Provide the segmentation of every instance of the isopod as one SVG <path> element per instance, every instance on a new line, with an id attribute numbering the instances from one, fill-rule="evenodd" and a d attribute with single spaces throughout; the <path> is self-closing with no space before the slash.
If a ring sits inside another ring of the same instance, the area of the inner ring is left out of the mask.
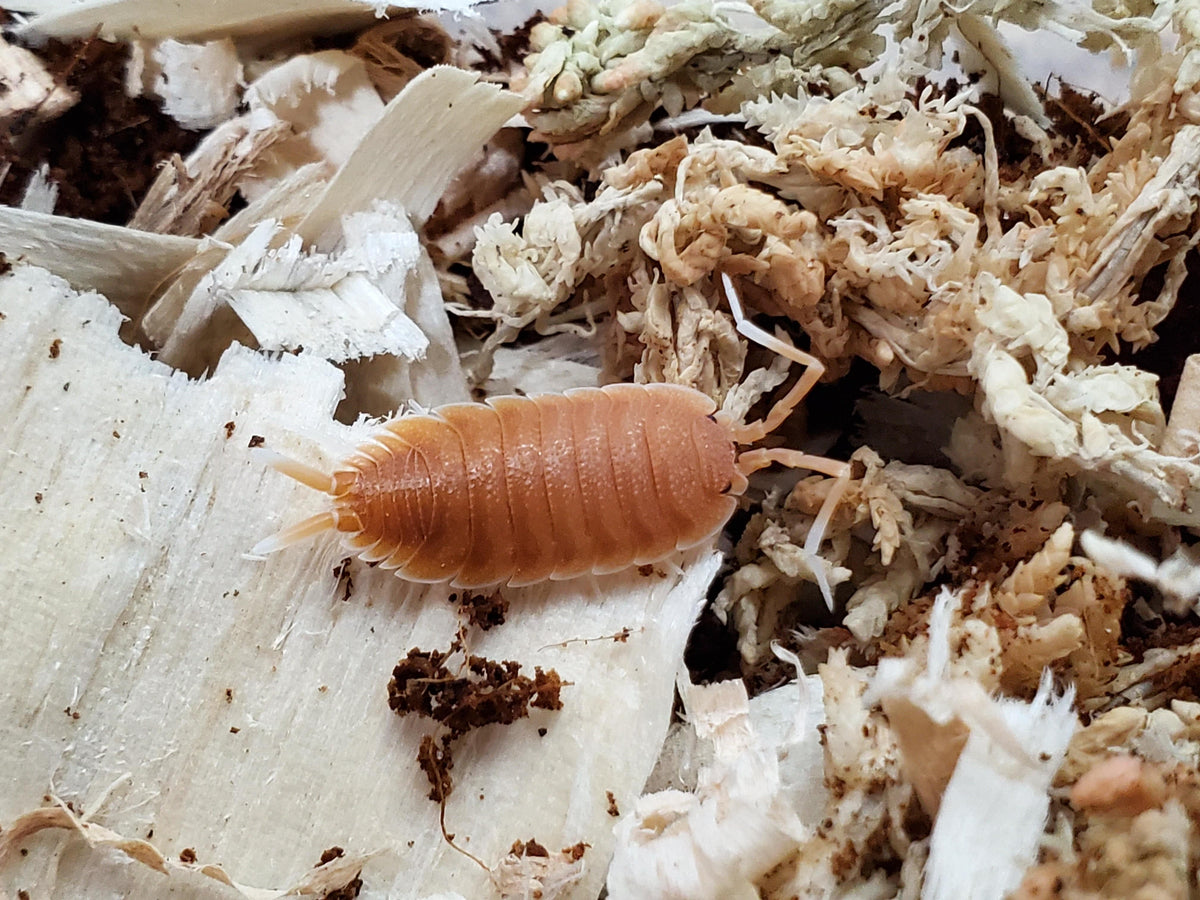
<path id="1" fill-rule="evenodd" d="M 429 413 L 394 418 L 330 474 L 272 453 L 269 461 L 280 472 L 331 497 L 331 508 L 261 541 L 251 553 L 268 553 L 328 530 L 338 531 L 349 550 L 413 582 L 448 582 L 459 589 L 524 584 L 612 572 L 657 561 L 711 539 L 731 516 L 752 472 L 776 463 L 818 471 L 836 478 L 803 548 L 814 557 L 848 478 L 848 464 L 788 449 L 754 449 L 739 453 L 737 446 L 757 442 L 780 425 L 825 371 L 820 361 L 747 321 L 729 276 L 721 274 L 739 333 L 807 367 L 801 377 L 760 422 L 739 425 L 727 420 L 708 396 L 687 386 L 664 384 L 621 384 L 527 397 L 511 396 L 441 407 Z M 833 603 L 822 565 L 811 566 L 828 604 Z"/>

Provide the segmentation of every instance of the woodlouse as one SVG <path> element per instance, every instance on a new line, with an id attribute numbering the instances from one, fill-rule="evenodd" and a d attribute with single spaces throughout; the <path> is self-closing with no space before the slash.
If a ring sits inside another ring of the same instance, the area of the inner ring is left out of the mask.
<path id="1" fill-rule="evenodd" d="M 758 449 L 737 453 L 737 445 L 757 442 L 783 422 L 825 371 L 821 362 L 747 321 L 728 275 L 721 274 L 739 332 L 807 368 L 799 380 L 761 421 L 740 426 L 724 419 L 709 396 L 685 386 L 620 384 L 530 397 L 496 397 L 484 403 L 457 404 L 392 420 L 330 475 L 266 450 L 275 469 L 331 497 L 333 507 L 257 544 L 252 553 L 268 553 L 330 529 L 339 532 L 350 550 L 414 582 L 448 582 L 459 588 L 517 585 L 611 572 L 664 559 L 673 552 L 703 543 L 723 528 L 753 472 L 774 463 L 810 469 L 837 477 L 804 546 L 814 556 L 848 477 L 848 464 L 787 449 Z M 833 604 L 821 565 L 812 566 L 827 602 Z"/>

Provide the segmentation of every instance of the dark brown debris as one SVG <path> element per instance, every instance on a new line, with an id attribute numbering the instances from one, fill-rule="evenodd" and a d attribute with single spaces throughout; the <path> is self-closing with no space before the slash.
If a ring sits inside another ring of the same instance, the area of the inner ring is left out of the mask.
<path id="1" fill-rule="evenodd" d="M 480 594 L 468 592 L 463 593 L 459 602 L 460 609 L 465 615 L 467 623 L 485 631 L 504 623 L 509 607 L 509 603 L 498 590 L 488 594 Z"/>
<path id="2" fill-rule="evenodd" d="M 364 883 L 361 877 L 356 877 L 342 888 L 328 893 L 324 895 L 323 900 L 353 900 L 359 896 L 363 887 Z"/>
<path id="3" fill-rule="evenodd" d="M 550 854 L 546 848 L 534 839 L 532 838 L 527 841 L 516 840 L 510 849 L 511 854 L 518 857 L 535 857 L 548 858 Z"/>
<path id="4" fill-rule="evenodd" d="M 560 709 L 562 705 L 559 697 L 562 681 L 554 670 L 544 671 L 538 666 L 532 678 L 520 674 L 520 664 L 514 661 L 495 661 L 471 654 L 454 672 L 445 664 L 460 648 L 453 643 L 449 652 L 413 650 L 395 668 L 388 689 L 390 707 L 399 714 L 416 713 L 431 718 L 447 727 L 452 737 L 458 737 L 475 728 L 490 724 L 509 724 L 528 715 L 530 707 L 551 710 Z"/>
<path id="5" fill-rule="evenodd" d="M 55 79 L 77 93 L 81 100 L 52 122 L 34 123 L 31 116 L 17 121 L 0 133 L 0 173 L 0 204 L 15 205 L 20 201 L 31 175 L 44 163 L 49 165 L 49 180 L 58 186 L 57 214 L 121 225 L 127 222 L 157 173 L 158 165 L 174 154 L 187 154 L 197 144 L 201 134 L 184 130 L 151 99 L 127 97 L 124 85 L 128 45 L 91 38 L 70 42 L 51 40 L 43 47 L 29 49 L 39 56 Z"/>
<path id="6" fill-rule="evenodd" d="M 333 568 L 333 575 L 336 581 L 335 592 L 340 589 L 342 593 L 341 600 L 344 602 L 350 599 L 353 589 L 353 580 L 349 572 L 349 568 L 352 562 L 352 558 L 347 556 L 341 559 L 339 563 Z"/>
<path id="7" fill-rule="evenodd" d="M 450 62 L 453 40 L 435 19 L 415 15 L 411 12 L 403 12 L 361 33 L 348 52 L 363 60 L 369 77 L 385 102 L 396 96 L 411 79 L 430 67 Z"/>
<path id="8" fill-rule="evenodd" d="M 519 858 L 537 858 L 548 859 L 552 855 L 548 849 L 535 839 L 531 838 L 526 841 L 518 840 L 513 843 L 509 851 L 509 855 Z M 585 854 L 590 845 L 585 842 L 581 841 L 571 846 L 562 848 L 559 852 L 566 862 L 575 862 L 582 858 Z"/>
<path id="9" fill-rule="evenodd" d="M 1052 94 L 1039 87 L 1038 92 L 1046 112 L 1053 124 L 1053 131 L 1078 146 L 1084 153 L 1083 161 L 1087 162 L 1087 156 L 1100 156 L 1109 152 L 1113 142 L 1124 134 L 1129 122 L 1129 114 L 1123 111 L 1108 115 L 1108 111 L 1098 96 L 1092 92 L 1078 89 L 1060 79 L 1057 94 Z"/>
<path id="10" fill-rule="evenodd" d="M 452 767 L 451 745 L 455 740 L 473 729 L 492 724 L 510 724 L 529 715 L 530 708 L 561 710 L 560 692 L 563 682 L 554 670 L 544 671 L 537 666 L 532 677 L 520 674 L 520 664 L 513 661 L 497 661 L 462 653 L 461 643 L 456 639 L 447 652 L 413 649 L 396 666 L 388 686 L 389 707 L 399 715 L 417 714 L 434 720 L 445 728 L 439 740 L 427 735 L 418 753 L 418 762 L 432 784 L 431 799 L 443 802 L 453 788 L 449 774 Z"/>
<path id="11" fill-rule="evenodd" d="M 344 848 L 335 845 L 323 851 L 317 867 L 325 865 L 338 858 L 344 856 Z"/>

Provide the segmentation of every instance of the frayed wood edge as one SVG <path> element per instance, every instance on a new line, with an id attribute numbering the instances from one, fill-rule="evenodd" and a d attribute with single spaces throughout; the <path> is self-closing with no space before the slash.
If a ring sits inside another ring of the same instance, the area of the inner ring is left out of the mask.
<path id="1" fill-rule="evenodd" d="M 522 97 L 497 86 L 479 82 L 478 74 L 447 66 L 437 66 L 423 72 L 386 105 L 383 114 L 330 181 L 295 231 L 313 244 L 346 213 L 368 209 L 379 199 L 389 200 L 403 207 L 418 230 L 432 213 L 449 183 L 468 165 L 482 146 L 526 104 Z"/>
<path id="2" fill-rule="evenodd" d="M 479 81 L 477 74 L 441 65 L 422 73 L 394 98 L 338 171 L 321 186 L 310 180 L 302 208 L 294 181 L 317 174 L 311 167 L 303 167 L 254 204 L 256 211 L 280 213 L 285 205 L 300 222 L 293 228 L 281 228 L 271 241 L 271 247 L 280 247 L 292 235 L 299 235 L 307 246 L 332 246 L 339 241 L 343 216 L 372 209 L 382 200 L 401 206 L 418 229 L 433 211 L 446 188 L 498 129 L 522 108 L 525 102 L 518 95 Z M 138 322 L 148 338 L 165 351 L 164 359 L 185 369 L 203 367 L 190 357 L 180 359 L 171 348 L 180 342 L 179 329 L 184 320 L 192 333 L 208 327 L 218 309 L 192 308 L 194 291 L 209 271 L 222 264 L 234 245 L 241 244 L 258 223 L 247 219 L 249 208 L 230 221 L 212 237 L 229 245 L 207 244 L 213 251 L 195 257 Z"/>
<path id="3" fill-rule="evenodd" d="M 194 236 L 208 233 L 210 224 L 226 216 L 226 206 L 237 190 L 239 182 L 274 145 L 290 136 L 289 124 L 263 115 L 250 113 L 230 120 L 214 129 L 186 161 L 175 155 L 164 165 L 129 222 L 129 228 L 163 234 Z"/>
<path id="4" fill-rule="evenodd" d="M 4 868 L 21 843 L 45 829 L 62 829 L 73 831 L 92 848 L 113 848 L 148 867 L 168 876 L 175 872 L 195 872 L 233 888 L 250 900 L 268 900 L 289 896 L 323 896 L 346 887 L 358 877 L 364 865 L 381 851 L 360 855 L 338 857 L 325 864 L 316 866 L 289 888 L 283 889 L 258 888 L 237 883 L 218 865 L 171 860 L 147 840 L 126 837 L 75 814 L 59 799 L 51 795 L 52 805 L 38 808 L 20 816 L 7 828 L 0 832 L 0 871 Z"/>

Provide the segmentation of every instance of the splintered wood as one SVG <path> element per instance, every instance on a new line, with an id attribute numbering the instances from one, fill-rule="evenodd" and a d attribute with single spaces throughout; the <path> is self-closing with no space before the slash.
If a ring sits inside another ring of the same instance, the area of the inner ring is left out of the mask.
<path id="1" fill-rule="evenodd" d="M 481 898 L 493 890 L 490 876 L 443 841 L 426 779 L 414 761 L 425 724 L 396 718 L 387 708 L 386 684 L 394 664 L 412 647 L 445 648 L 459 625 L 445 588 L 412 585 L 366 566 L 353 566 L 353 595 L 343 603 L 334 571 L 342 550 L 331 544 L 258 561 L 244 552 L 281 521 L 316 502 L 310 493 L 251 460 L 249 445 L 260 443 L 318 463 L 338 456 L 370 432 L 331 422 L 341 377 L 327 362 L 305 355 L 271 360 L 235 346 L 207 382 L 193 383 L 117 341 L 118 312 L 97 295 L 79 295 L 42 270 L 23 267 L 0 279 L 0 357 L 6 360 L 0 480 L 7 486 L 0 527 L 5 553 L 0 654 L 6 684 L 0 702 L 0 820 L 6 826 L 41 807 L 67 801 L 73 816 L 123 840 L 145 840 L 139 860 L 190 855 L 199 865 L 170 870 L 198 896 L 225 896 L 203 864 L 215 864 L 241 887 L 288 889 L 332 846 L 369 860 L 362 876 L 372 896 L 418 898 L 444 890 Z M 495 868 L 516 840 L 533 838 L 552 851 L 584 842 L 595 860 L 566 896 L 595 897 L 613 841 L 607 795 L 631 805 L 648 774 L 666 730 L 683 641 L 718 562 L 712 552 L 693 555 L 682 572 L 629 573 L 512 591 L 506 626 L 469 636 L 471 652 L 556 669 L 566 681 L 563 710 L 477 731 L 459 744 L 445 825 L 470 852 Z M 0 890 L 53 887 L 56 896 L 153 895 L 166 889 L 161 871 L 126 864 L 111 840 L 80 853 L 74 828 L 62 813 L 38 813 L 42 834 L 0 832 Z M 563 644 L 566 639 L 623 633 L 625 639 Z"/>

